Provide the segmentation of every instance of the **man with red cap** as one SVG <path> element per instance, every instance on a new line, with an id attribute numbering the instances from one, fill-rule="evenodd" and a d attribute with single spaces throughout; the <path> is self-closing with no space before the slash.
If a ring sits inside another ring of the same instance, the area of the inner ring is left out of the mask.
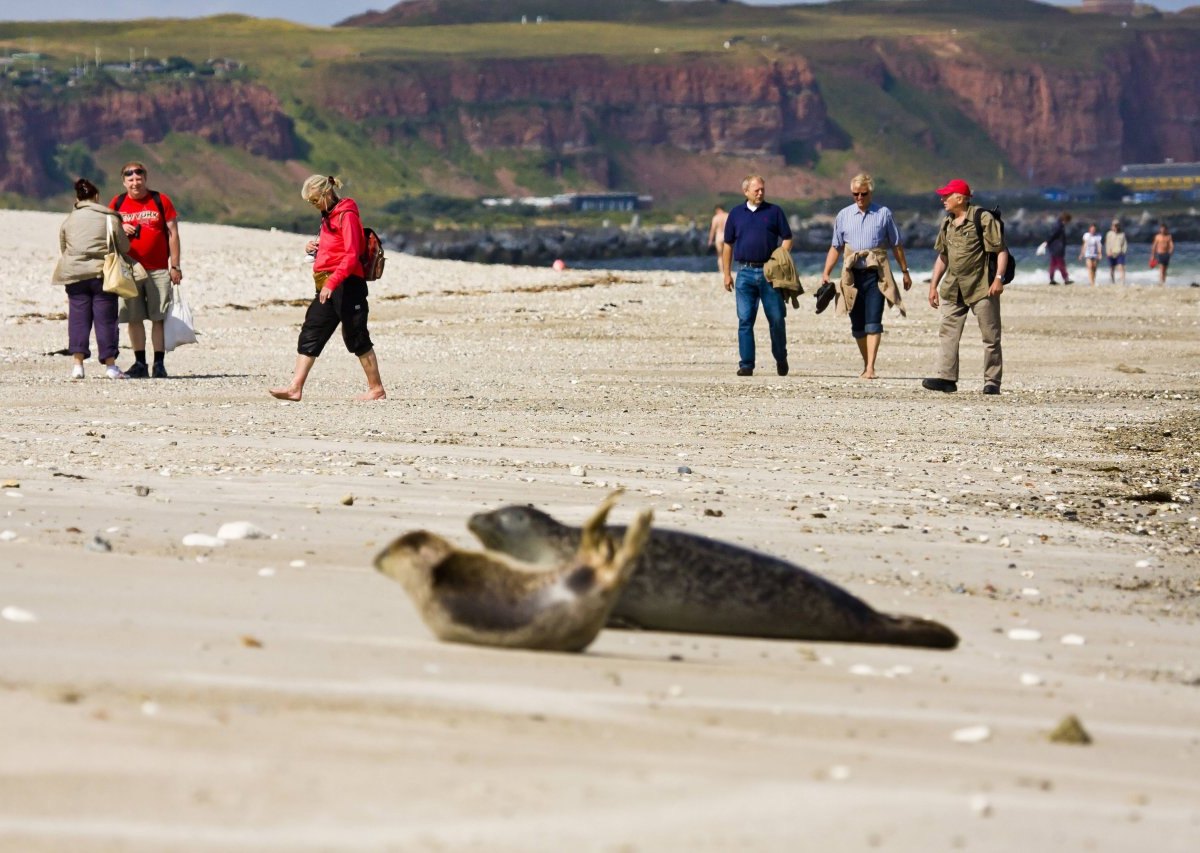
<path id="1" fill-rule="evenodd" d="M 965 181 L 956 178 L 937 190 L 947 214 L 935 243 L 936 258 L 929 293 L 929 304 L 941 312 L 939 335 L 940 349 L 936 376 L 922 380 L 923 387 L 932 391 L 956 392 L 959 369 L 959 346 L 968 312 L 974 313 L 980 328 L 984 346 L 984 394 L 995 395 L 1001 392 L 1002 366 L 1000 296 L 1004 289 L 1003 278 L 1010 258 L 1000 226 L 991 213 L 971 204 L 971 189 Z M 989 254 L 995 254 L 995 272 L 989 270 Z"/>

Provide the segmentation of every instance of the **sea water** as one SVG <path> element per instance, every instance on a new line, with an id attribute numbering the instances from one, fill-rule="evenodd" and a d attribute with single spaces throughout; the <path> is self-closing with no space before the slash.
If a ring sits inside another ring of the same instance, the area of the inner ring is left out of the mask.
<path id="1" fill-rule="evenodd" d="M 596 269 L 645 271 L 652 270 L 717 273 L 716 255 L 703 256 L 624 258 L 589 261 L 570 261 L 569 266 L 579 269 Z M 1176 242 L 1176 249 L 1168 270 L 1167 285 L 1181 287 L 1200 286 L 1200 242 Z M 1048 284 L 1048 257 L 1036 255 L 1033 246 L 1012 249 L 1018 260 L 1018 270 L 1013 284 Z M 1149 267 L 1149 244 L 1132 246 L 1127 256 L 1126 283 L 1132 285 L 1158 285 L 1159 269 Z M 927 282 L 931 278 L 934 259 L 933 249 L 913 249 L 904 251 L 915 284 Z M 821 276 L 826 256 L 824 252 L 801 251 L 792 253 L 798 272 L 804 279 Z M 1088 284 L 1087 269 L 1076 253 L 1068 252 L 1067 263 L 1069 274 L 1075 284 Z M 1097 270 L 1097 284 L 1110 285 L 1108 260 L 1102 257 Z M 893 260 L 893 273 L 898 272 Z M 840 262 L 834 273 L 840 272 Z"/>

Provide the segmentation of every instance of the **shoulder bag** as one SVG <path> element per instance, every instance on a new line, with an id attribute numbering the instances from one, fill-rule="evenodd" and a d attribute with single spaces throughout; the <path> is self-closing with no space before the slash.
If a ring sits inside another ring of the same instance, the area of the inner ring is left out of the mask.
<path id="1" fill-rule="evenodd" d="M 133 262 L 121 253 L 116 246 L 113 234 L 113 216 L 106 216 L 107 224 L 107 239 L 109 251 L 105 256 L 103 267 L 103 290 L 123 298 L 132 298 L 137 296 L 138 292 L 135 277 Z"/>

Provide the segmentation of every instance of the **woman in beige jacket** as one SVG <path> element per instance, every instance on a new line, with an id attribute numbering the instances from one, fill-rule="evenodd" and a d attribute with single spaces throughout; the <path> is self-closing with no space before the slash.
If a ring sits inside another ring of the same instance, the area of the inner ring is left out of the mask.
<path id="1" fill-rule="evenodd" d="M 111 379 L 125 379 L 125 375 L 115 364 L 118 351 L 118 296 L 103 291 L 103 263 L 111 245 L 124 254 L 129 251 L 129 241 L 122 227 L 120 215 L 99 204 L 99 190 L 87 179 L 81 178 L 75 182 L 76 204 L 60 228 L 60 258 L 53 275 L 53 284 L 65 286 L 69 304 L 68 319 L 69 350 L 74 358 L 72 379 L 84 379 L 84 361 L 90 357 L 89 341 L 94 327 L 99 360 L 106 366 L 106 376 Z"/>

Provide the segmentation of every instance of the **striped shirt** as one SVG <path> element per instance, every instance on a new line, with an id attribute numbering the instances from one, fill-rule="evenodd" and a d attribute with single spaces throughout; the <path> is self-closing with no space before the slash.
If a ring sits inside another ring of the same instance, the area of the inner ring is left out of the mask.
<path id="1" fill-rule="evenodd" d="M 832 238 L 832 247 L 841 250 L 847 245 L 857 252 L 878 247 L 890 248 L 900 244 L 900 235 L 889 208 L 872 203 L 865 212 L 861 211 L 856 204 L 851 204 L 838 213 L 835 221 Z"/>

